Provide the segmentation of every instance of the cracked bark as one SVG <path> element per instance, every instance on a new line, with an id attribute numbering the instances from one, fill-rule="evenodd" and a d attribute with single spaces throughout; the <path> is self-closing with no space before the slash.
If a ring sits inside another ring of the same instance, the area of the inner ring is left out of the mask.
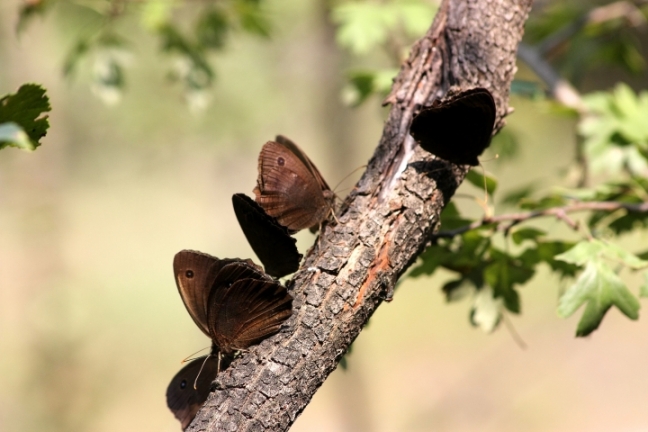
<path id="1" fill-rule="evenodd" d="M 338 216 L 339 224 L 326 225 L 289 286 L 294 297 L 294 312 L 280 333 L 252 348 L 217 377 L 213 392 L 187 431 L 285 431 L 290 427 L 337 364 L 375 310 L 392 291 L 397 280 L 424 249 L 430 234 L 435 230 L 442 209 L 463 180 L 468 168 L 437 160 L 416 146 L 407 133 L 413 114 L 422 106 L 445 94 L 452 85 L 462 88 L 486 87 L 493 93 L 498 109 L 496 132 L 503 126 L 508 109 L 508 90 L 515 71 L 516 52 L 532 0 L 444 0 L 432 25 L 426 35 L 413 46 L 409 59 L 403 64 L 386 102 L 392 105 L 381 139 L 365 173 L 344 203 Z"/>

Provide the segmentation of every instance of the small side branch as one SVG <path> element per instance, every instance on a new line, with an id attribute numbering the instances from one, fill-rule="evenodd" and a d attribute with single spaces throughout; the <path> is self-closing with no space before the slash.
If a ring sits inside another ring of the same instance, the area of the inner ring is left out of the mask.
<path id="1" fill-rule="evenodd" d="M 432 235 L 432 239 L 445 238 L 452 238 L 469 231 L 477 229 L 484 226 L 495 225 L 498 231 L 508 231 L 515 225 L 531 219 L 542 217 L 552 216 L 561 221 L 574 230 L 578 230 L 578 223 L 569 218 L 568 214 L 584 211 L 606 211 L 611 212 L 619 210 L 626 210 L 630 212 L 643 213 L 648 213 L 648 202 L 633 204 L 617 202 L 581 202 L 570 205 L 526 212 L 506 214 L 498 216 L 487 217 L 464 226 L 453 230 L 443 231 L 438 232 Z"/>

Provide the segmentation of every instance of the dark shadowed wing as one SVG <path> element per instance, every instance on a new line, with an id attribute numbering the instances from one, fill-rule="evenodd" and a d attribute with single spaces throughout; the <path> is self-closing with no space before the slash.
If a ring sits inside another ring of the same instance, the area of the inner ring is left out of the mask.
<path id="1" fill-rule="evenodd" d="M 494 100 L 490 92 L 484 88 L 476 88 L 458 93 L 440 101 L 435 101 L 431 107 L 425 108 L 414 118 L 410 129 L 410 133 L 423 149 L 441 158 L 456 164 L 466 164 L 474 166 L 479 164 L 478 156 L 489 146 L 496 116 L 496 108 Z"/>
<path id="2" fill-rule="evenodd" d="M 172 379 L 167 389 L 166 395 L 167 405 L 174 415 L 181 423 L 183 430 L 187 428 L 208 397 L 210 391 L 211 383 L 215 378 L 217 374 L 217 357 L 211 355 L 207 360 L 196 383 L 196 378 L 206 358 L 204 355 L 192 361 L 180 370 Z M 197 384 L 194 390 L 194 382 Z"/>
<path id="3" fill-rule="evenodd" d="M 239 279 L 225 290 L 214 291 L 209 299 L 208 319 L 210 332 L 215 343 L 223 353 L 230 354 L 238 350 L 244 349 L 259 342 L 278 331 L 283 323 L 292 313 L 292 298 L 284 287 L 279 282 L 250 279 Z"/>
<path id="4" fill-rule="evenodd" d="M 235 194 L 232 198 L 233 205 L 236 216 L 247 240 L 257 256 L 262 262 L 266 272 L 272 276 L 279 278 L 294 272 L 298 269 L 302 255 L 298 253 L 295 239 L 290 236 L 288 230 L 267 214 L 259 204 L 244 194 Z"/>

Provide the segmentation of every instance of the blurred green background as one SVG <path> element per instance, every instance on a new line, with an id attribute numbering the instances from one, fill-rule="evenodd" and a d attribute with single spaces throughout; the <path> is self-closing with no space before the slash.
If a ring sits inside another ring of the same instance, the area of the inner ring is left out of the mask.
<path id="1" fill-rule="evenodd" d="M 350 60 L 337 50 L 325 11 L 312 2 L 270 0 L 267 5 L 274 29 L 271 41 L 247 36 L 236 37 L 215 60 L 218 76 L 210 105 L 203 113 L 191 113 L 177 88 L 166 83 L 163 59 L 156 55 L 156 41 L 142 33 L 133 21 L 131 38 L 138 40 L 137 55 L 131 59 L 125 95 L 120 103 L 109 107 L 94 95 L 82 71 L 73 81 L 63 79 L 60 66 L 84 17 L 64 8 L 33 24 L 18 37 L 15 32 L 19 0 L 0 1 L 0 94 L 13 93 L 24 81 L 44 84 L 52 101 L 51 128 L 42 146 L 33 154 L 10 149 L 0 152 L 0 431 L 177 431 L 181 428 L 165 405 L 165 389 L 184 357 L 210 344 L 188 316 L 175 287 L 171 264 L 175 252 L 189 247 L 221 257 L 254 257 L 232 214 L 230 196 L 240 191 L 250 194 L 255 183 L 257 156 L 262 144 L 279 132 L 293 139 L 310 155 L 331 186 L 368 161 L 381 133 L 385 110 L 376 98 L 354 110 L 341 103 L 342 70 Z M 630 322 L 613 309 L 598 332 L 583 341 L 573 338 L 578 315 L 566 320 L 557 319 L 555 307 L 562 283 L 542 273 L 523 289 L 523 314 L 510 319 L 529 348 L 520 349 L 504 326 L 490 336 L 468 325 L 469 302 L 447 305 L 439 288 L 446 277 L 441 274 L 431 279 L 407 280 L 399 286 L 393 302 L 380 307 L 353 346 L 346 371 L 339 369 L 328 379 L 293 427 L 293 431 L 648 431 L 647 319 Z M 574 121 L 552 115 L 542 105 L 512 96 L 510 103 L 515 109 L 506 126 L 521 142 L 520 156 L 506 166 L 484 156 L 486 169 L 498 176 L 503 192 L 535 180 L 547 187 L 559 183 L 573 155 Z M 481 211 L 471 199 L 457 198 L 465 210 L 476 215 Z M 315 238 L 307 232 L 298 234 L 300 250 L 305 251 Z M 480 196 L 480 191 L 465 185 L 459 193 Z M 549 220 L 540 225 L 558 230 L 560 223 Z M 342 196 L 358 174 L 338 189 Z M 521 77 L 532 77 L 521 64 Z M 646 244 L 646 236 L 629 240 Z"/>

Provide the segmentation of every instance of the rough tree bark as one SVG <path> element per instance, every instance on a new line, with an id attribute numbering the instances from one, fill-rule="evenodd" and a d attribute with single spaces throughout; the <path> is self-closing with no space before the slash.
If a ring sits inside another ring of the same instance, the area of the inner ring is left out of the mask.
<path id="1" fill-rule="evenodd" d="M 444 0 L 431 27 L 425 36 L 414 45 L 409 58 L 403 65 L 386 102 L 392 105 L 380 142 L 363 176 L 345 202 L 337 217 L 339 223 L 326 226 L 290 284 L 294 298 L 294 313 L 280 333 L 256 346 L 236 361 L 215 380 L 215 390 L 189 427 L 188 431 L 285 431 L 290 427 L 337 364 L 375 310 L 391 293 L 397 280 L 425 247 L 438 222 L 440 212 L 463 180 L 468 168 L 438 160 L 415 145 L 408 133 L 413 114 L 421 107 L 444 95 L 451 86 L 466 88 L 479 86 L 489 88 L 495 97 L 498 110 L 496 131 L 504 125 L 503 118 L 508 112 L 508 90 L 515 71 L 516 51 L 531 4 L 531 0 Z"/>

